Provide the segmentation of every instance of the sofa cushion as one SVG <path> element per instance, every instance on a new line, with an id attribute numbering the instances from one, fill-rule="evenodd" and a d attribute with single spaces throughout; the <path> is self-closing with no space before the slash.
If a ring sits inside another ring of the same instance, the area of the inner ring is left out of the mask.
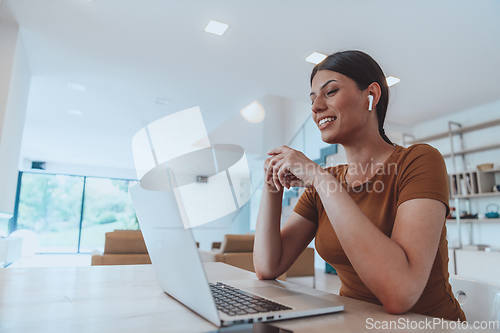
<path id="1" fill-rule="evenodd" d="M 123 265 L 146 264 L 151 264 L 150 258 L 148 254 L 106 254 L 102 255 L 93 255 L 91 258 L 91 266 L 100 265 Z"/>
<path id="2" fill-rule="evenodd" d="M 228 234 L 224 236 L 224 240 L 221 246 L 220 253 L 246 252 L 253 252 L 254 238 L 253 234 L 244 235 L 234 234 Z"/>
<path id="3" fill-rule="evenodd" d="M 215 262 L 223 262 L 229 265 L 233 266 L 253 272 L 255 272 L 253 261 L 253 252 L 234 252 L 232 253 L 223 253 L 225 254 L 219 253 L 215 254 Z M 282 280 L 286 280 L 287 274 L 286 272 L 276 278 Z"/>
<path id="4" fill-rule="evenodd" d="M 288 270 L 287 272 L 287 276 L 290 277 L 307 276 L 311 276 L 315 275 L 314 266 L 314 248 L 307 247 L 298 257 Z"/>
<path id="5" fill-rule="evenodd" d="M 147 249 L 143 237 L 141 230 L 116 230 L 112 232 L 107 232 L 105 235 L 105 241 L 104 254 L 148 254 Z"/>

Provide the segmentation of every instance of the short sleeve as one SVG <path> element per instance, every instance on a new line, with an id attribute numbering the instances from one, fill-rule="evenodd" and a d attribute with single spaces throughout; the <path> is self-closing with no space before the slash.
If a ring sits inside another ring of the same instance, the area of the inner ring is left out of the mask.
<path id="1" fill-rule="evenodd" d="M 314 223 L 318 224 L 318 214 L 316 202 L 317 198 L 315 190 L 313 187 L 308 187 L 303 192 L 294 208 L 294 212 L 309 220 Z"/>
<path id="2" fill-rule="evenodd" d="M 431 146 L 426 144 L 418 144 L 409 148 L 411 150 L 403 163 L 400 169 L 397 206 L 410 199 L 425 198 L 434 199 L 442 202 L 446 208 L 446 217 L 449 213 L 449 201 L 448 176 L 444 160 L 440 152 Z"/>

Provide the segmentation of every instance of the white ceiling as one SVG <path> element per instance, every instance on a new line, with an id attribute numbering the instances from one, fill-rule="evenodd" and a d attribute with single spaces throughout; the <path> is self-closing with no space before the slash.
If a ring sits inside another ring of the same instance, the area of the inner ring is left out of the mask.
<path id="1" fill-rule="evenodd" d="M 269 93 L 303 102 L 308 101 L 309 77 L 312 66 L 303 59 L 313 51 L 331 53 L 340 50 L 359 49 L 371 54 L 387 74 L 401 78 L 401 82 L 393 87 L 387 122 L 408 125 L 452 112 L 500 99 L 498 80 L 500 72 L 500 1 L 376 1 L 354 0 L 332 1 L 173 1 L 157 0 L 141 1 L 118 0 L 6 0 L 20 26 L 34 77 L 30 97 L 23 147 L 23 157 L 116 167 L 132 167 L 130 137 L 144 124 L 163 115 L 196 105 L 201 107 L 208 129 L 212 130 L 252 101 Z M 211 18 L 230 24 L 226 34 L 219 37 L 202 31 Z M 86 85 L 86 93 L 68 89 L 68 81 Z M 82 117 L 68 114 L 70 108 L 83 111 Z M 168 105 L 154 104 L 157 98 L 168 99 Z"/>

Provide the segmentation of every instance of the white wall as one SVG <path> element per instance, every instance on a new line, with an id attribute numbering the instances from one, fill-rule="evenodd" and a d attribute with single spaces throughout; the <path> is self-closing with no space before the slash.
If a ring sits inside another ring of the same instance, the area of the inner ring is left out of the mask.
<path id="1" fill-rule="evenodd" d="M 18 34 L 18 27 L 14 23 L 0 23 L 0 162 L 0 212 L 13 213 L 17 183 L 17 174 L 19 169 L 20 151 L 26 111 L 31 75 L 26 52 Z"/>
<path id="2" fill-rule="evenodd" d="M 285 126 L 284 131 L 284 137 L 286 142 L 289 142 L 299 130 L 300 128 L 311 114 L 311 105 L 305 100 L 292 100 L 288 99 L 284 101 L 283 107 L 285 111 L 285 115 L 284 122 Z"/>

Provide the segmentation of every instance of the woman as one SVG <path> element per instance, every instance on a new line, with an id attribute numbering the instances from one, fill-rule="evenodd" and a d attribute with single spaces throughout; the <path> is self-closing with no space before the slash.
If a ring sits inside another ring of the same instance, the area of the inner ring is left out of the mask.
<path id="1" fill-rule="evenodd" d="M 383 71 L 369 55 L 359 51 L 346 51 L 333 54 L 314 67 L 310 78 L 311 87 L 312 117 L 321 132 L 322 141 L 332 144 L 342 144 L 349 164 L 323 169 L 300 152 L 285 146 L 270 151 L 264 167 L 266 176 L 257 223 L 254 247 L 254 265 L 258 279 L 273 279 L 285 272 L 315 236 L 316 251 L 336 269 L 341 282 L 340 295 L 346 296 L 382 305 L 387 312 L 397 314 L 409 311 L 452 320 L 465 320 L 465 315 L 453 295 L 448 279 L 448 255 L 445 220 L 449 210 L 446 166 L 440 153 L 429 145 L 417 144 L 406 148 L 391 143 L 384 132 L 383 126 L 389 98 L 389 92 Z M 280 221 L 283 187 L 307 186 L 284 227 L 280 231 Z"/>

